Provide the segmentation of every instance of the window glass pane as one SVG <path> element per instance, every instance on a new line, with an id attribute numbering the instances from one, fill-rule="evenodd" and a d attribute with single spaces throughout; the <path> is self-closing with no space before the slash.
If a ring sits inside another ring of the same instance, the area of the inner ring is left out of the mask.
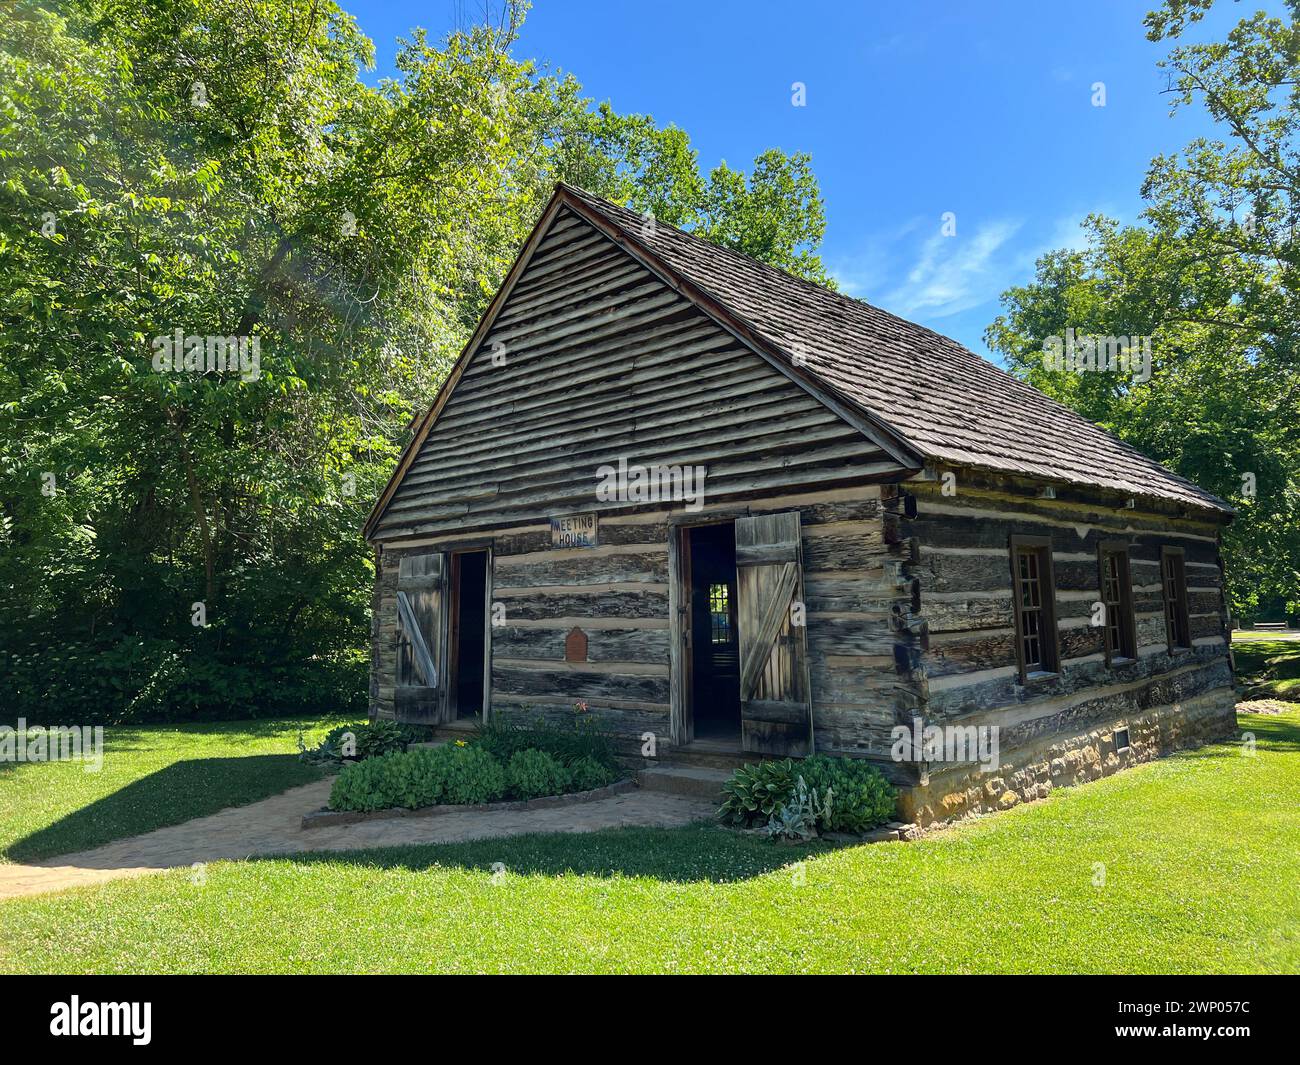
<path id="1" fill-rule="evenodd" d="M 731 638 L 731 619 L 729 601 L 729 586 L 724 583 L 709 585 L 710 630 L 711 643 L 729 643 Z"/>

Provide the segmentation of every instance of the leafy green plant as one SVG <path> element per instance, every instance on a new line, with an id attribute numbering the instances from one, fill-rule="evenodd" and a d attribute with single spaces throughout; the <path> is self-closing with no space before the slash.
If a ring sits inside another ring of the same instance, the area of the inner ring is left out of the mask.
<path id="1" fill-rule="evenodd" d="M 746 765 L 738 769 L 723 786 L 725 799 L 717 814 L 724 822 L 743 826 L 770 824 L 775 817 L 780 822 L 782 808 L 806 804 L 812 809 L 812 825 L 821 831 L 864 832 L 891 819 L 894 815 L 896 792 L 875 767 L 862 760 L 818 755 L 797 762 L 791 759 L 767 761 Z"/>
<path id="2" fill-rule="evenodd" d="M 332 810 L 367 811 L 398 807 L 414 808 L 442 804 L 473 804 L 489 802 L 501 798 L 506 789 L 506 771 L 489 752 L 474 747 L 449 744 L 442 746 L 380 755 L 345 766 L 336 779 L 331 791 L 329 806 Z"/>
<path id="3" fill-rule="evenodd" d="M 829 789 L 819 795 L 817 789 L 809 789 L 801 775 L 796 780 L 794 796 L 771 816 L 762 830 L 769 838 L 805 841 L 818 836 L 818 824 L 824 827 L 830 820 L 833 796 Z"/>
<path id="4" fill-rule="evenodd" d="M 315 764 L 340 762 L 346 759 L 363 760 L 377 756 L 402 751 L 411 743 L 428 739 L 432 731 L 426 726 L 403 724 L 386 720 L 338 726 L 329 732 L 318 747 L 309 749 L 304 745 L 300 734 L 298 744 L 301 760 Z"/>
<path id="5" fill-rule="evenodd" d="M 613 782 L 617 774 L 588 755 L 576 760 L 569 768 L 572 775 L 572 791 L 586 791 L 604 787 Z"/>
<path id="6" fill-rule="evenodd" d="M 517 752 L 532 749 L 545 751 L 563 765 L 571 768 L 579 761 L 585 758 L 593 760 L 614 774 L 618 769 L 617 751 L 613 737 L 601 727 L 595 717 L 575 715 L 570 721 L 560 724 L 540 719 L 531 721 L 501 716 L 479 726 L 472 743 L 490 752 L 504 763 L 508 763 Z"/>
<path id="7" fill-rule="evenodd" d="M 724 822 L 746 826 L 756 821 L 766 821 L 791 799 L 794 788 L 794 762 L 789 759 L 764 761 L 745 765 L 737 769 L 722 788 L 725 798 L 718 814 Z"/>
<path id="8" fill-rule="evenodd" d="M 832 796 L 828 815 L 819 815 L 820 830 L 859 833 L 867 831 L 894 818 L 897 793 L 876 767 L 860 759 L 817 755 L 803 760 L 796 769 L 810 793 L 817 792 L 823 797 Z"/>
<path id="9" fill-rule="evenodd" d="M 507 767 L 506 776 L 509 793 L 513 798 L 524 800 L 544 796 L 561 794 L 570 789 L 573 779 L 572 773 L 550 754 L 541 750 L 531 749 L 517 752 L 512 757 Z"/>

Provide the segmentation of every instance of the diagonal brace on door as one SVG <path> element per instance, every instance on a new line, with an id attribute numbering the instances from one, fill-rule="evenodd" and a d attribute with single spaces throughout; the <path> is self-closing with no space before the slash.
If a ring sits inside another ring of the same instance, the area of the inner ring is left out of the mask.
<path id="1" fill-rule="evenodd" d="M 399 623 L 411 646 L 415 668 L 427 687 L 437 687 L 437 671 L 431 654 L 419 626 L 407 594 L 399 590 L 397 594 L 397 602 Z"/>
<path id="2" fill-rule="evenodd" d="M 784 624 L 796 589 L 798 573 L 795 563 L 784 563 L 776 575 L 773 589 L 752 641 L 748 641 L 751 653 L 744 657 L 742 675 L 740 679 L 740 699 L 745 700 L 751 699 L 760 676 L 767 664 L 771 651 Z"/>

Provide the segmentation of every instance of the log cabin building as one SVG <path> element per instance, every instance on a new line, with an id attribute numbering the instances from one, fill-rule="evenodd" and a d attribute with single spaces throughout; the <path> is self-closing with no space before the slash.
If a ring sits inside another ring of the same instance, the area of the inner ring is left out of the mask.
<path id="1" fill-rule="evenodd" d="M 1226 737 L 1236 724 L 1219 537 L 1231 508 L 950 339 L 561 184 L 411 441 L 364 528 L 375 555 L 371 716 L 450 726 L 507 713 L 569 714 L 579 701 L 635 748 L 651 737 L 661 760 L 703 749 L 747 756 L 828 753 L 871 759 L 900 789 L 900 816 L 924 824 L 1011 805 L 1176 749 Z M 917 726 L 994 730 L 998 756 L 992 767 L 919 746 L 900 757 L 896 736 Z"/>

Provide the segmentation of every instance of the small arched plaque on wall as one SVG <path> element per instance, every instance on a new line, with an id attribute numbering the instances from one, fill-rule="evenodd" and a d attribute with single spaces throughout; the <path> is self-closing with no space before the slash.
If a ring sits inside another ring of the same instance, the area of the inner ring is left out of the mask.
<path id="1" fill-rule="evenodd" d="M 588 637 L 579 627 L 575 627 L 570 630 L 565 639 L 565 661 L 572 663 L 584 663 L 588 661 Z"/>

